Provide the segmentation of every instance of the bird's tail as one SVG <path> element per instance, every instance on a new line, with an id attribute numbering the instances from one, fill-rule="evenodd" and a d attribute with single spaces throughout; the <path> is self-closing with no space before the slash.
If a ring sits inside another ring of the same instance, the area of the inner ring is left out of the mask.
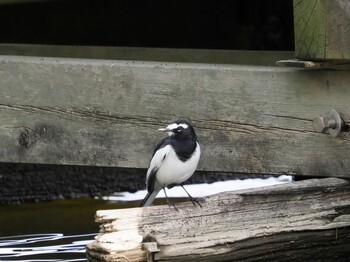
<path id="1" fill-rule="evenodd" d="M 158 194 L 159 190 L 155 190 L 152 192 L 148 192 L 144 199 L 143 200 L 140 206 L 142 207 L 145 206 L 150 206 L 155 198 Z"/>

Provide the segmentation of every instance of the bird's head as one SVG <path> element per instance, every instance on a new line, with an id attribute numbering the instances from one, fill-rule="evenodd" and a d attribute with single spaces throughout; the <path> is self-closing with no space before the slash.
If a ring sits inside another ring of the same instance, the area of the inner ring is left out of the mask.
<path id="1" fill-rule="evenodd" d="M 191 123 L 185 120 L 179 119 L 181 120 L 177 120 L 169 124 L 166 128 L 161 128 L 157 130 L 167 132 L 168 135 L 171 136 L 178 137 L 182 137 L 187 138 L 187 137 L 196 139 L 196 135 Z"/>

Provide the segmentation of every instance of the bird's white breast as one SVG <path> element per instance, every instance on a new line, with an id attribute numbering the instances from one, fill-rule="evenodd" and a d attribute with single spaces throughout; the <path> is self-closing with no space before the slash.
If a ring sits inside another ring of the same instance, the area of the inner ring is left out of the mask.
<path id="1" fill-rule="evenodd" d="M 196 148 L 192 155 L 188 160 L 184 162 L 179 159 L 173 149 L 170 145 L 165 146 L 163 152 L 167 152 L 167 155 L 162 162 L 157 172 L 156 177 L 157 182 L 162 186 L 164 186 L 175 183 L 181 183 L 190 178 L 195 171 L 197 167 L 200 157 L 200 147 L 198 142 Z"/>

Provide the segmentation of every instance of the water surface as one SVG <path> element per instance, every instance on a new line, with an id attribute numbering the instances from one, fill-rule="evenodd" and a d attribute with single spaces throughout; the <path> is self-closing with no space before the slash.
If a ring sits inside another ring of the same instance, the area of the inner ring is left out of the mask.
<path id="1" fill-rule="evenodd" d="M 62 200 L 49 202 L 17 205 L 0 207 L 0 261 L 86 261 L 85 256 L 85 247 L 88 242 L 92 241 L 99 229 L 98 225 L 94 221 L 95 211 L 101 209 L 111 209 L 131 207 L 140 204 L 137 202 L 119 202 L 96 199 L 85 198 L 76 200 Z"/>

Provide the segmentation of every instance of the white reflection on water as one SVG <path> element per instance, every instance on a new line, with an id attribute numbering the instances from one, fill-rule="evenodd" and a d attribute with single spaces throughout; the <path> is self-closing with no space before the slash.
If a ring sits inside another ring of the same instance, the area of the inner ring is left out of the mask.
<path id="1" fill-rule="evenodd" d="M 41 234 L 23 235 L 0 237 L 0 261 L 29 261 L 33 262 L 40 261 L 56 262 L 61 261 L 86 261 L 85 256 L 85 248 L 88 243 L 91 242 L 96 233 L 90 234 L 72 235 L 66 236 L 60 233 L 52 233 L 48 234 Z M 74 259 L 58 258 L 63 254 L 69 254 L 69 258 L 76 254 Z M 51 254 L 52 258 L 46 258 Z M 45 259 L 39 257 L 45 255 Z"/>

